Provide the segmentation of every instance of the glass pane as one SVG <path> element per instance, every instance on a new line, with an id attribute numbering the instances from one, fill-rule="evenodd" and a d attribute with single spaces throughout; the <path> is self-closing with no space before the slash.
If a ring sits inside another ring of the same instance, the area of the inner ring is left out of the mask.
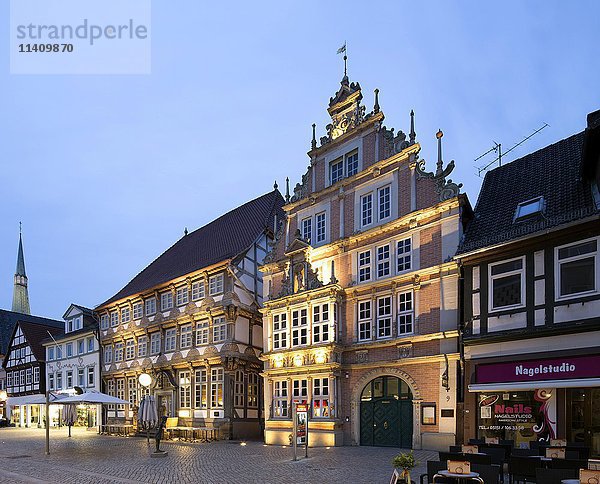
<path id="1" fill-rule="evenodd" d="M 597 240 L 593 240 L 587 242 L 559 249 L 559 259 L 563 259 L 593 252 L 595 252 L 597 248 Z"/>
<path id="2" fill-rule="evenodd" d="M 521 275 L 519 274 L 509 276 L 500 278 L 493 280 L 493 307 L 498 308 L 508 306 L 516 305 L 521 303 Z"/>
<path id="3" fill-rule="evenodd" d="M 560 291 L 561 295 L 565 295 L 574 294 L 582 292 L 591 291 L 595 289 L 595 257 L 586 258 L 560 264 Z"/>
<path id="4" fill-rule="evenodd" d="M 372 397 L 372 383 L 370 382 L 364 389 L 361 396 L 361 400 L 370 400 Z"/>
<path id="5" fill-rule="evenodd" d="M 399 384 L 400 380 L 398 378 L 388 377 L 387 380 L 387 387 L 386 396 L 391 397 L 398 397 L 399 393 Z"/>
<path id="6" fill-rule="evenodd" d="M 373 397 L 376 398 L 382 397 L 384 396 L 383 389 L 383 378 L 382 377 L 375 379 L 373 382 Z"/>
<path id="7" fill-rule="evenodd" d="M 523 259 L 519 259 L 511 261 L 492 266 L 491 273 L 492 275 L 496 275 L 504 273 L 522 269 L 523 263 Z"/>

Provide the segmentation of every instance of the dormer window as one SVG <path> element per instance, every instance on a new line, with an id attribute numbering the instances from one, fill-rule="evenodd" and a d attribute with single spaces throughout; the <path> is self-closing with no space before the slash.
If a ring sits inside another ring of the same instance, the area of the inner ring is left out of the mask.
<path id="1" fill-rule="evenodd" d="M 329 167 L 331 186 L 344 178 L 350 177 L 359 172 L 359 161 L 358 150 L 356 149 L 348 153 L 343 156 L 332 161 Z"/>
<path id="2" fill-rule="evenodd" d="M 520 203 L 517 207 L 514 219 L 514 221 L 519 221 L 542 213 L 544 209 L 544 197 L 537 197 L 537 198 L 527 201 Z"/>

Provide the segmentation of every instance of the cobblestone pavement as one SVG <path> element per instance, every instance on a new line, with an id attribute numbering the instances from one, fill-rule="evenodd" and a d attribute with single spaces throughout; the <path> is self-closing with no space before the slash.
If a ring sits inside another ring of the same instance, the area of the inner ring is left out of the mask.
<path id="1" fill-rule="evenodd" d="M 249 442 L 244 447 L 238 442 L 195 443 L 163 442 L 160 447 L 168 452 L 168 457 L 159 459 L 149 457 L 155 446 L 153 441 L 148 445 L 145 439 L 102 436 L 79 429 L 73 429 L 71 438 L 67 438 L 67 429 L 52 429 L 50 439 L 50 455 L 45 455 L 45 433 L 43 429 L 27 429 L 1 428 L 0 433 L 0 482 L 11 483 L 210 483 L 334 483 L 340 482 L 363 483 L 389 483 L 392 470 L 390 460 L 400 450 L 392 448 L 348 447 L 309 449 L 309 458 L 293 462 L 292 449 L 279 446 L 266 446 L 258 442 Z M 427 460 L 437 458 L 437 453 L 428 451 L 414 451 L 419 465 L 413 472 L 413 480 L 418 481 Z"/>

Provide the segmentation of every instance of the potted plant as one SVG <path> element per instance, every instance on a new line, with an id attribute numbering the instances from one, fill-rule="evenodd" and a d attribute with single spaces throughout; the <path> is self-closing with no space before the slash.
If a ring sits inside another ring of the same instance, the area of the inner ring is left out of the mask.
<path id="1" fill-rule="evenodd" d="M 412 450 L 407 453 L 401 453 L 397 455 L 393 458 L 392 463 L 393 467 L 397 469 L 402 471 L 401 476 L 406 484 L 411 484 L 410 472 L 417 464 Z"/>

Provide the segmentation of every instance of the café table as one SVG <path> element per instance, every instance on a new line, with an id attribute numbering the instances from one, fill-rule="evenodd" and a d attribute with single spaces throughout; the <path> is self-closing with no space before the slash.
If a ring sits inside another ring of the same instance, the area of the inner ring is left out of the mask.
<path id="1" fill-rule="evenodd" d="M 446 470 L 439 470 L 433 477 L 433 483 L 435 484 L 436 478 L 443 477 L 459 480 L 459 481 L 464 479 L 481 483 L 485 484 L 483 480 L 477 472 L 471 472 L 462 474 L 458 474 L 452 473 Z"/>

